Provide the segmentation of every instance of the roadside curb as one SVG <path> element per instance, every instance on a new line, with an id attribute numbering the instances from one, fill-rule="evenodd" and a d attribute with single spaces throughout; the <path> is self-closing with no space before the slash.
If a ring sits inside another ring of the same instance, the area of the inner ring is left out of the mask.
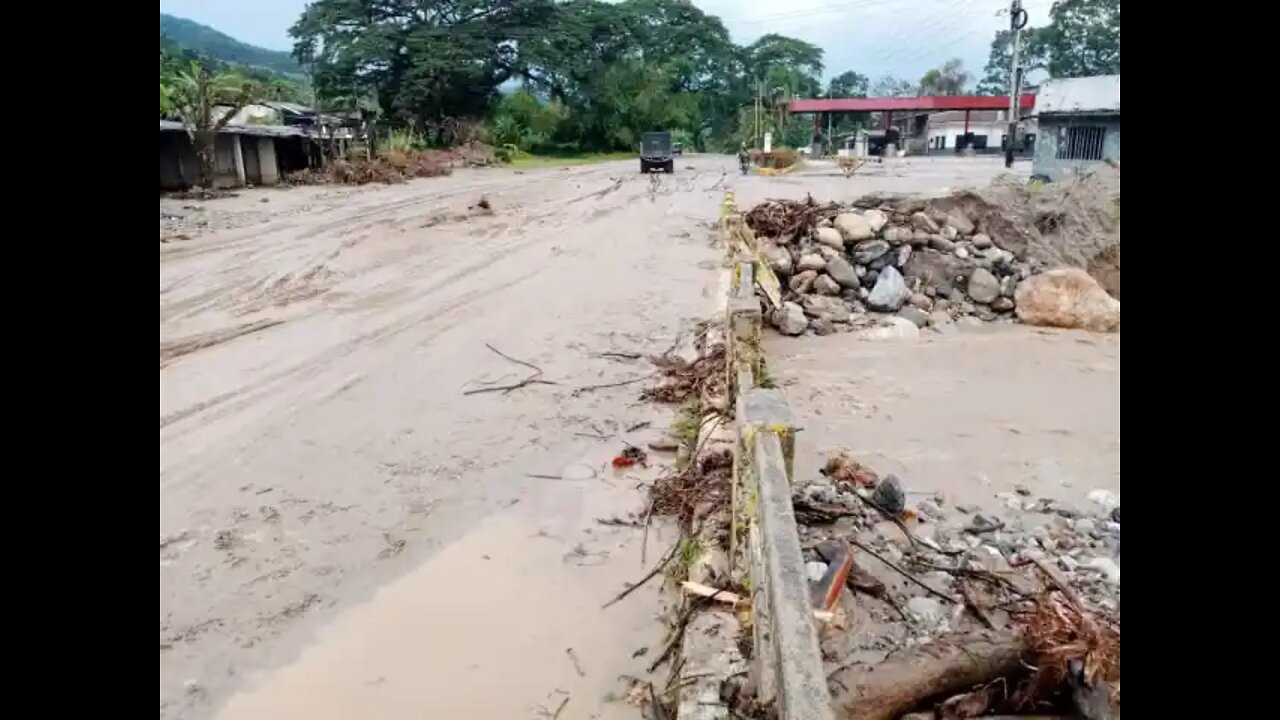
<path id="1" fill-rule="evenodd" d="M 761 341 L 763 317 L 755 291 L 758 284 L 770 298 L 781 296 L 777 278 L 758 254 L 757 244 L 731 193 L 727 193 L 721 207 L 721 235 L 733 264 L 733 279 L 726 302 L 727 378 L 736 418 L 730 547 L 730 566 L 751 592 L 751 624 L 754 650 L 750 665 L 760 704 L 775 706 L 779 720 L 829 720 L 834 717 L 823 667 L 791 497 L 796 430 L 781 392 L 771 388 Z"/>

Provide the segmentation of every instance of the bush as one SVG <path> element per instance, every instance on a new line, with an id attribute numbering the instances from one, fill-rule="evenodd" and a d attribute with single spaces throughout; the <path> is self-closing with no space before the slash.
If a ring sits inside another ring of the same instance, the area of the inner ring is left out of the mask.
<path id="1" fill-rule="evenodd" d="M 519 152 L 518 148 L 512 144 L 505 144 L 494 149 L 494 154 L 497 159 L 504 163 L 510 163 L 516 156 Z"/>
<path id="2" fill-rule="evenodd" d="M 759 150 L 750 150 L 749 153 L 753 164 L 759 167 L 782 169 L 795 165 L 799 158 L 798 152 L 790 148 L 780 147 L 775 149 L 771 153 L 766 154 Z"/>
<path id="3" fill-rule="evenodd" d="M 409 130 L 392 130 L 377 145 L 379 154 L 384 156 L 394 153 L 407 153 L 426 149 L 428 145 L 422 136 Z"/>

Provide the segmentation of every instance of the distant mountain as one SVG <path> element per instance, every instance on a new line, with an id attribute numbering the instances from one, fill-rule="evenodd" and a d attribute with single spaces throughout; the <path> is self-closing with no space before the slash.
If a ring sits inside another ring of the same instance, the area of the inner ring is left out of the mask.
<path id="1" fill-rule="evenodd" d="M 193 21 L 160 13 L 160 36 L 170 40 L 182 47 L 227 63 L 259 67 L 285 75 L 302 76 L 302 69 L 288 52 L 271 50 L 244 43 L 212 28 Z"/>

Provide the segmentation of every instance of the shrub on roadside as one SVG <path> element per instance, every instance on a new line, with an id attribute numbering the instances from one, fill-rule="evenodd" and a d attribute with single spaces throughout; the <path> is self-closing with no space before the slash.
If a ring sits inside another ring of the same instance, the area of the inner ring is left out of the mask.
<path id="1" fill-rule="evenodd" d="M 792 166 L 798 161 L 799 156 L 795 149 L 780 147 L 767 154 L 760 150 L 749 150 L 752 164 L 759 167 L 782 169 Z"/>
<path id="2" fill-rule="evenodd" d="M 339 184 L 358 185 L 378 182 L 389 184 L 399 183 L 414 178 L 447 175 L 451 173 L 452 159 L 448 152 L 436 150 L 391 149 L 383 148 L 378 156 L 368 160 L 361 158 L 340 158 L 332 160 L 323 168 L 312 169 L 288 175 L 287 181 L 292 184 Z"/>

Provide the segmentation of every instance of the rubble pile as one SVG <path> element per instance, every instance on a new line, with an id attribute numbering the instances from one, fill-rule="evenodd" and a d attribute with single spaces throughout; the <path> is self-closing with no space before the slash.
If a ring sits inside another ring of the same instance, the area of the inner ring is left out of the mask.
<path id="1" fill-rule="evenodd" d="M 1041 267 L 998 244 L 992 236 L 981 231 L 961 209 L 946 213 L 921 209 L 908 212 L 887 206 L 862 210 L 828 207 L 819 209 L 810 204 L 770 201 L 772 224 L 758 223 L 752 228 L 763 237 L 759 250 L 782 283 L 785 304 L 770 314 L 770 322 L 784 334 L 798 335 L 809 329 L 816 334 L 830 334 L 839 325 L 850 326 L 852 315 L 866 312 L 895 313 L 920 327 L 949 323 L 960 317 L 973 316 L 986 321 L 1014 318 L 1016 285 Z M 758 208 L 747 216 L 749 224 L 769 216 Z"/>
<path id="2" fill-rule="evenodd" d="M 895 714 L 935 706 L 939 717 L 960 717 L 999 712 L 1078 712 L 1089 718 L 1106 718 L 1119 701 L 1120 555 L 1119 499 L 1107 491 L 1095 490 L 1086 509 L 1047 498 L 1035 498 L 1024 488 L 994 496 L 995 511 L 950 502 L 940 493 L 911 503 L 909 484 L 890 474 L 880 479 L 871 468 L 835 457 L 822 478 L 798 487 L 793 498 L 816 603 L 831 592 L 823 583 L 837 582 L 848 588 L 835 620 L 819 627 L 822 650 L 833 679 L 835 701 L 855 693 L 868 714 L 888 710 L 865 680 L 886 675 L 884 663 L 902 660 L 904 667 L 894 671 L 896 692 L 885 696 Z M 971 652 L 949 665 L 937 648 L 961 644 Z M 983 668 L 984 677 L 955 682 L 958 667 Z M 846 560 L 842 554 L 852 553 L 851 570 L 833 582 L 833 569 Z M 951 715 L 946 708 L 961 703 L 983 706 L 970 714 Z M 1002 662 L 1010 649 L 1034 667 Z"/>
<path id="3" fill-rule="evenodd" d="M 330 161 L 321 168 L 310 169 L 289 174 L 286 179 L 288 183 L 297 185 L 340 184 L 357 185 L 373 183 L 396 184 L 415 178 L 443 176 L 451 174 L 453 157 L 449 152 L 436 150 L 416 150 L 400 151 L 396 150 L 370 158 L 338 158 Z"/>
<path id="4" fill-rule="evenodd" d="M 1118 185 L 1113 197 L 1100 182 L 1089 179 L 1034 191 L 1002 180 L 983 192 L 963 191 L 932 199 L 867 196 L 846 207 L 805 201 L 770 200 L 748 211 L 745 221 L 759 239 L 760 254 L 780 280 L 783 303 L 768 312 L 768 322 L 785 335 L 827 334 L 865 324 L 864 314 L 894 315 L 918 327 L 940 327 L 957 321 L 976 322 L 1021 321 L 1034 324 L 1115 332 L 1119 324 L 1119 250 Z M 1026 281 L 1051 268 L 1059 273 L 1048 280 Z M 1111 295 L 1096 281 L 1101 277 L 1113 289 Z"/>

